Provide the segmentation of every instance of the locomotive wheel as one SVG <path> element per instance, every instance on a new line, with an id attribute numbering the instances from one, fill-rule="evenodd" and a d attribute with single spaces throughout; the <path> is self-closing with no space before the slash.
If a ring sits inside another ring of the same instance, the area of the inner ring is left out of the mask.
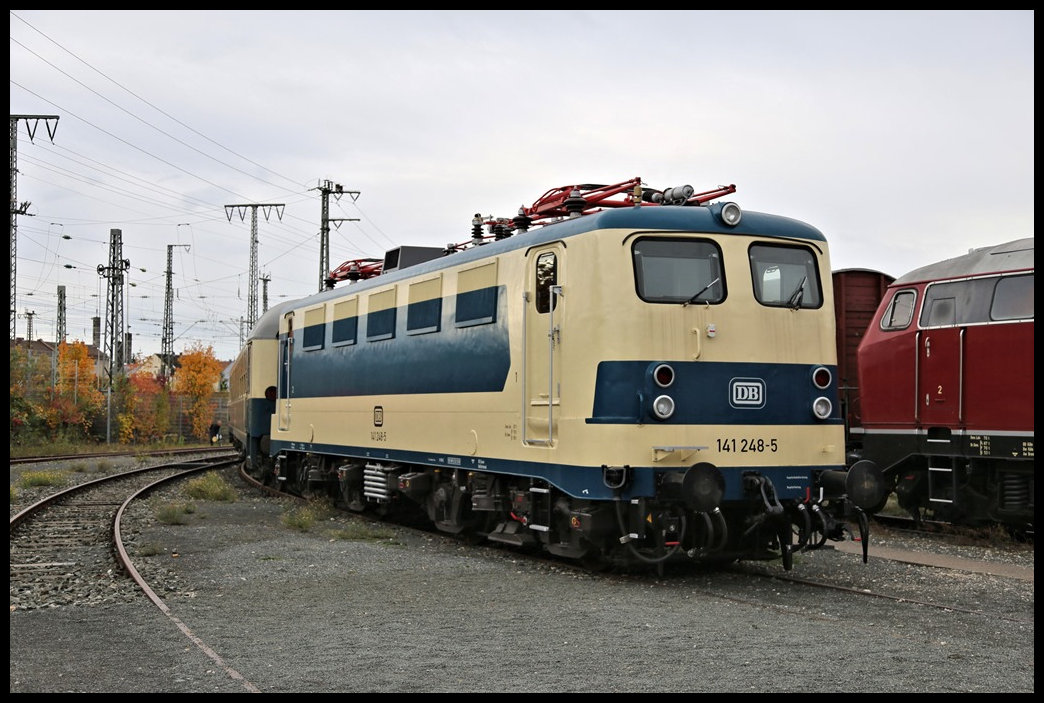
<path id="1" fill-rule="evenodd" d="M 395 509 L 395 505 L 390 502 L 378 502 L 375 507 L 374 510 L 377 515 L 382 518 L 387 518 L 393 516 Z"/>
<path id="2" fill-rule="evenodd" d="M 365 511 L 367 506 L 362 487 L 343 486 L 341 496 L 347 509 L 353 512 L 360 513 Z"/>

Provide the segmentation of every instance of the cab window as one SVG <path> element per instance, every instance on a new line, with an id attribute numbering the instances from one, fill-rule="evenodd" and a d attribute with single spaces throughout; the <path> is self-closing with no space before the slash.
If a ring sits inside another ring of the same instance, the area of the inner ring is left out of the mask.
<path id="1" fill-rule="evenodd" d="M 726 290 L 720 249 L 714 242 L 695 239 L 661 238 L 641 238 L 632 245 L 636 292 L 643 301 L 657 303 L 719 303 L 725 298 Z"/>
<path id="2" fill-rule="evenodd" d="M 901 290 L 894 295 L 882 318 L 880 325 L 882 330 L 892 330 L 905 329 L 912 321 L 916 299 L 916 290 Z"/>
<path id="3" fill-rule="evenodd" d="M 817 308 L 822 305 L 823 297 L 819 276 L 816 256 L 809 248 L 802 247 L 762 244 L 754 244 L 749 249 L 750 267 L 755 298 L 763 305 L 774 307 L 801 308 Z"/>
<path id="4" fill-rule="evenodd" d="M 557 284 L 557 256 L 552 252 L 544 252 L 538 256 L 535 269 L 535 305 L 538 313 L 548 313 L 557 306 L 557 296 L 553 296 L 551 288 Z"/>

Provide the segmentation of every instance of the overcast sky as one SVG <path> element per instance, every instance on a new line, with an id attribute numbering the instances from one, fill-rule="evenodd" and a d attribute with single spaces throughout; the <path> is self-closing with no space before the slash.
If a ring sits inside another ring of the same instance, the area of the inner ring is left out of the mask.
<path id="1" fill-rule="evenodd" d="M 975 248 L 1033 235 L 1034 15 L 1033 11 L 113 11 L 15 10 L 10 14 L 11 115 L 55 115 L 58 121 L 17 121 L 17 202 L 30 204 L 17 223 L 17 336 L 25 337 L 30 311 L 34 338 L 55 338 L 58 285 L 66 285 L 68 337 L 91 342 L 91 317 L 104 315 L 106 284 L 96 269 L 109 263 L 110 229 L 122 230 L 123 257 L 130 261 L 127 318 L 135 353 L 160 352 L 168 245 L 173 255 L 174 352 L 201 341 L 226 360 L 237 354 L 249 293 L 251 213 L 228 215 L 227 204 L 282 204 L 280 211 L 257 209 L 258 262 L 257 309 L 319 291 L 321 187 L 327 181 L 359 194 L 330 199 L 329 217 L 345 220 L 330 232 L 330 267 L 402 245 L 443 246 L 468 240 L 473 214 L 511 217 L 550 188 L 579 183 L 614 183 L 637 177 L 653 188 L 690 184 L 699 192 L 732 183 L 742 208 L 794 217 L 821 229 L 830 243 L 832 268 L 871 268 L 893 275 Z"/>

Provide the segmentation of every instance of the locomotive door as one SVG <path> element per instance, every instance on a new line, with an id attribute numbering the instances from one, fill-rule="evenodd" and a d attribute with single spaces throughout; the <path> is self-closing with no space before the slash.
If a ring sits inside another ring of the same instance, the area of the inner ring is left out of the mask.
<path id="1" fill-rule="evenodd" d="M 557 415 L 560 410 L 561 320 L 564 299 L 562 293 L 564 246 L 558 243 L 529 250 L 527 264 L 527 281 L 524 294 L 523 321 L 525 344 L 522 363 L 523 423 L 523 444 L 534 446 L 552 446 L 556 437 Z"/>
<path id="2" fill-rule="evenodd" d="M 290 430 L 291 390 L 291 372 L 293 352 L 293 328 L 294 316 L 292 311 L 286 315 L 287 327 L 286 336 L 280 339 L 279 350 L 279 372 L 277 390 L 277 402 L 278 430 L 283 431 Z"/>
<path id="3" fill-rule="evenodd" d="M 922 317 L 922 324 L 926 322 L 928 328 L 920 330 L 918 344 L 918 377 L 917 417 L 921 426 L 954 426 L 963 422 L 963 396 L 962 379 L 964 328 L 955 325 L 955 300 L 951 298 L 933 298 L 929 296 Z"/>

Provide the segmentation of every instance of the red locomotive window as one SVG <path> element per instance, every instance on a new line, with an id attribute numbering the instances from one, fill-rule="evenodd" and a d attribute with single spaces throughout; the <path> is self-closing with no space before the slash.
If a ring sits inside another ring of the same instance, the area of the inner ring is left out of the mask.
<path id="1" fill-rule="evenodd" d="M 925 327 L 935 327 L 985 323 L 989 321 L 989 309 L 998 277 L 978 278 L 930 284 L 925 290 L 925 300 L 920 319 L 920 326 Z"/>
<path id="2" fill-rule="evenodd" d="M 937 298 L 930 301 L 927 307 L 927 315 L 925 326 L 929 327 L 954 325 L 956 322 L 956 306 L 954 298 Z"/>
<path id="3" fill-rule="evenodd" d="M 1034 278 L 1033 274 L 1025 275 L 1004 277 L 999 280 L 995 289 L 993 302 L 990 314 L 992 320 L 1034 319 Z"/>
<path id="4" fill-rule="evenodd" d="M 912 320 L 916 298 L 916 290 L 904 290 L 896 293 L 881 319 L 881 329 L 886 330 L 895 330 L 907 328 Z"/>

